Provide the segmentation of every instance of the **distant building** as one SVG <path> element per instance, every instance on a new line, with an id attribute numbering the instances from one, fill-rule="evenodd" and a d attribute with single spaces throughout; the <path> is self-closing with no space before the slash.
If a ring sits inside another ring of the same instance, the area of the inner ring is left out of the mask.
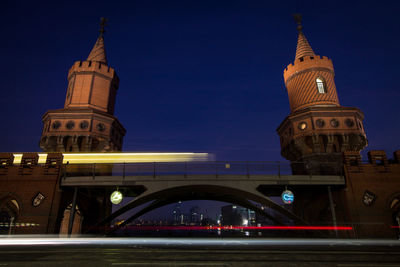
<path id="1" fill-rule="evenodd" d="M 184 216 L 181 209 L 181 201 L 179 201 L 174 207 L 172 212 L 173 224 L 176 225 L 182 225 L 184 220 Z"/>
<path id="2" fill-rule="evenodd" d="M 199 211 L 199 207 L 195 206 L 193 207 L 191 207 L 190 212 L 190 225 L 199 225 L 201 220 L 201 215 Z"/>
<path id="3" fill-rule="evenodd" d="M 251 226 L 256 224 L 256 217 L 255 212 L 246 208 L 240 207 L 242 206 L 230 205 L 226 205 L 228 206 L 223 206 L 221 209 L 221 224 L 225 226 L 229 225 L 242 226 Z"/>

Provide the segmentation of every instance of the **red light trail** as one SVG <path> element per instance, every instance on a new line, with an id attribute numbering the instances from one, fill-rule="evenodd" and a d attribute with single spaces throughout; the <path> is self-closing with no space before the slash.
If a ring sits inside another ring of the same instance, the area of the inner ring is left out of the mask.
<path id="1" fill-rule="evenodd" d="M 344 230 L 346 231 L 353 230 L 353 227 L 349 226 L 127 226 L 126 229 L 137 230 L 337 230 Z"/>

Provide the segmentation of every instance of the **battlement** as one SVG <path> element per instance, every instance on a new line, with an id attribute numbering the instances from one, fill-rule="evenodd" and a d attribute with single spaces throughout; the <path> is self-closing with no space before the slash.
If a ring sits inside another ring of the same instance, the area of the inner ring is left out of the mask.
<path id="1" fill-rule="evenodd" d="M 115 78 L 113 77 L 117 75 L 116 74 L 113 68 L 108 66 L 105 64 L 100 62 L 94 61 L 76 61 L 72 66 L 69 71 L 68 74 L 68 80 L 72 74 L 76 72 L 95 72 L 100 73 L 110 78 Z"/>
<path id="2" fill-rule="evenodd" d="M 400 150 L 395 151 L 393 154 L 393 159 L 388 159 L 386 152 L 382 150 L 372 150 L 368 152 L 368 162 L 363 162 L 360 153 L 355 151 L 348 151 L 344 152 L 344 165 L 348 172 L 357 172 L 374 173 L 391 172 L 400 173 Z"/>
<path id="3" fill-rule="evenodd" d="M 294 64 L 290 63 L 284 70 L 284 78 L 285 82 L 290 77 L 298 72 L 309 69 L 317 68 L 321 68 L 326 69 L 334 73 L 334 69 L 333 65 L 332 60 L 325 56 L 320 57 L 322 56 L 314 55 L 316 56 L 306 56 L 295 60 Z"/>
<path id="4" fill-rule="evenodd" d="M 17 153 L 0 153 L 0 178 L 6 176 L 15 176 L 38 175 L 53 175 L 58 176 L 60 170 L 63 163 L 63 153 L 48 153 L 48 154 L 32 152 L 26 152 L 21 154 Z"/>

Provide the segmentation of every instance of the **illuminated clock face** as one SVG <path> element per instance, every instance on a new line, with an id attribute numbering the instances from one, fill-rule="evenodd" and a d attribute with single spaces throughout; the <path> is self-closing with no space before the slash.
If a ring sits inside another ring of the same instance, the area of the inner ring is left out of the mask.
<path id="1" fill-rule="evenodd" d="M 111 194 L 110 199 L 110 200 L 113 204 L 117 204 L 121 203 L 121 202 L 123 198 L 123 196 L 121 192 L 119 191 L 115 191 Z"/>

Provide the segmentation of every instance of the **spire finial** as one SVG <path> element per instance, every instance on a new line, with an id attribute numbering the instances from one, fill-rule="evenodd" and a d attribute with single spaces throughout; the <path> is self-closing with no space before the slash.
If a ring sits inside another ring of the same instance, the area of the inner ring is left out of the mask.
<path id="1" fill-rule="evenodd" d="M 294 19 L 297 24 L 297 30 L 300 32 L 298 33 L 302 32 L 302 29 L 303 27 L 301 23 L 302 21 L 302 14 L 298 13 L 293 15 Z"/>
<path id="2" fill-rule="evenodd" d="M 106 18 L 102 17 L 100 20 L 100 28 L 99 32 L 100 34 L 96 41 L 96 42 L 87 59 L 89 61 L 94 61 L 101 62 L 105 64 L 107 64 L 104 42 L 103 34 L 105 33 L 105 29 L 104 29 L 108 20 Z"/>
<path id="3" fill-rule="evenodd" d="M 303 28 L 301 23 L 302 21 L 302 15 L 300 14 L 294 14 L 293 17 L 297 24 L 298 35 L 298 39 L 295 59 L 297 59 L 301 58 L 305 56 L 315 56 L 315 55 L 303 32 L 302 33 L 302 28 Z"/>
<path id="4" fill-rule="evenodd" d="M 100 36 L 98 37 L 103 37 L 104 32 L 105 34 L 105 29 L 104 29 L 107 24 L 106 24 L 108 20 L 109 19 L 107 19 L 103 17 L 101 17 L 100 22 L 100 28 L 99 33 L 100 31 Z"/>

